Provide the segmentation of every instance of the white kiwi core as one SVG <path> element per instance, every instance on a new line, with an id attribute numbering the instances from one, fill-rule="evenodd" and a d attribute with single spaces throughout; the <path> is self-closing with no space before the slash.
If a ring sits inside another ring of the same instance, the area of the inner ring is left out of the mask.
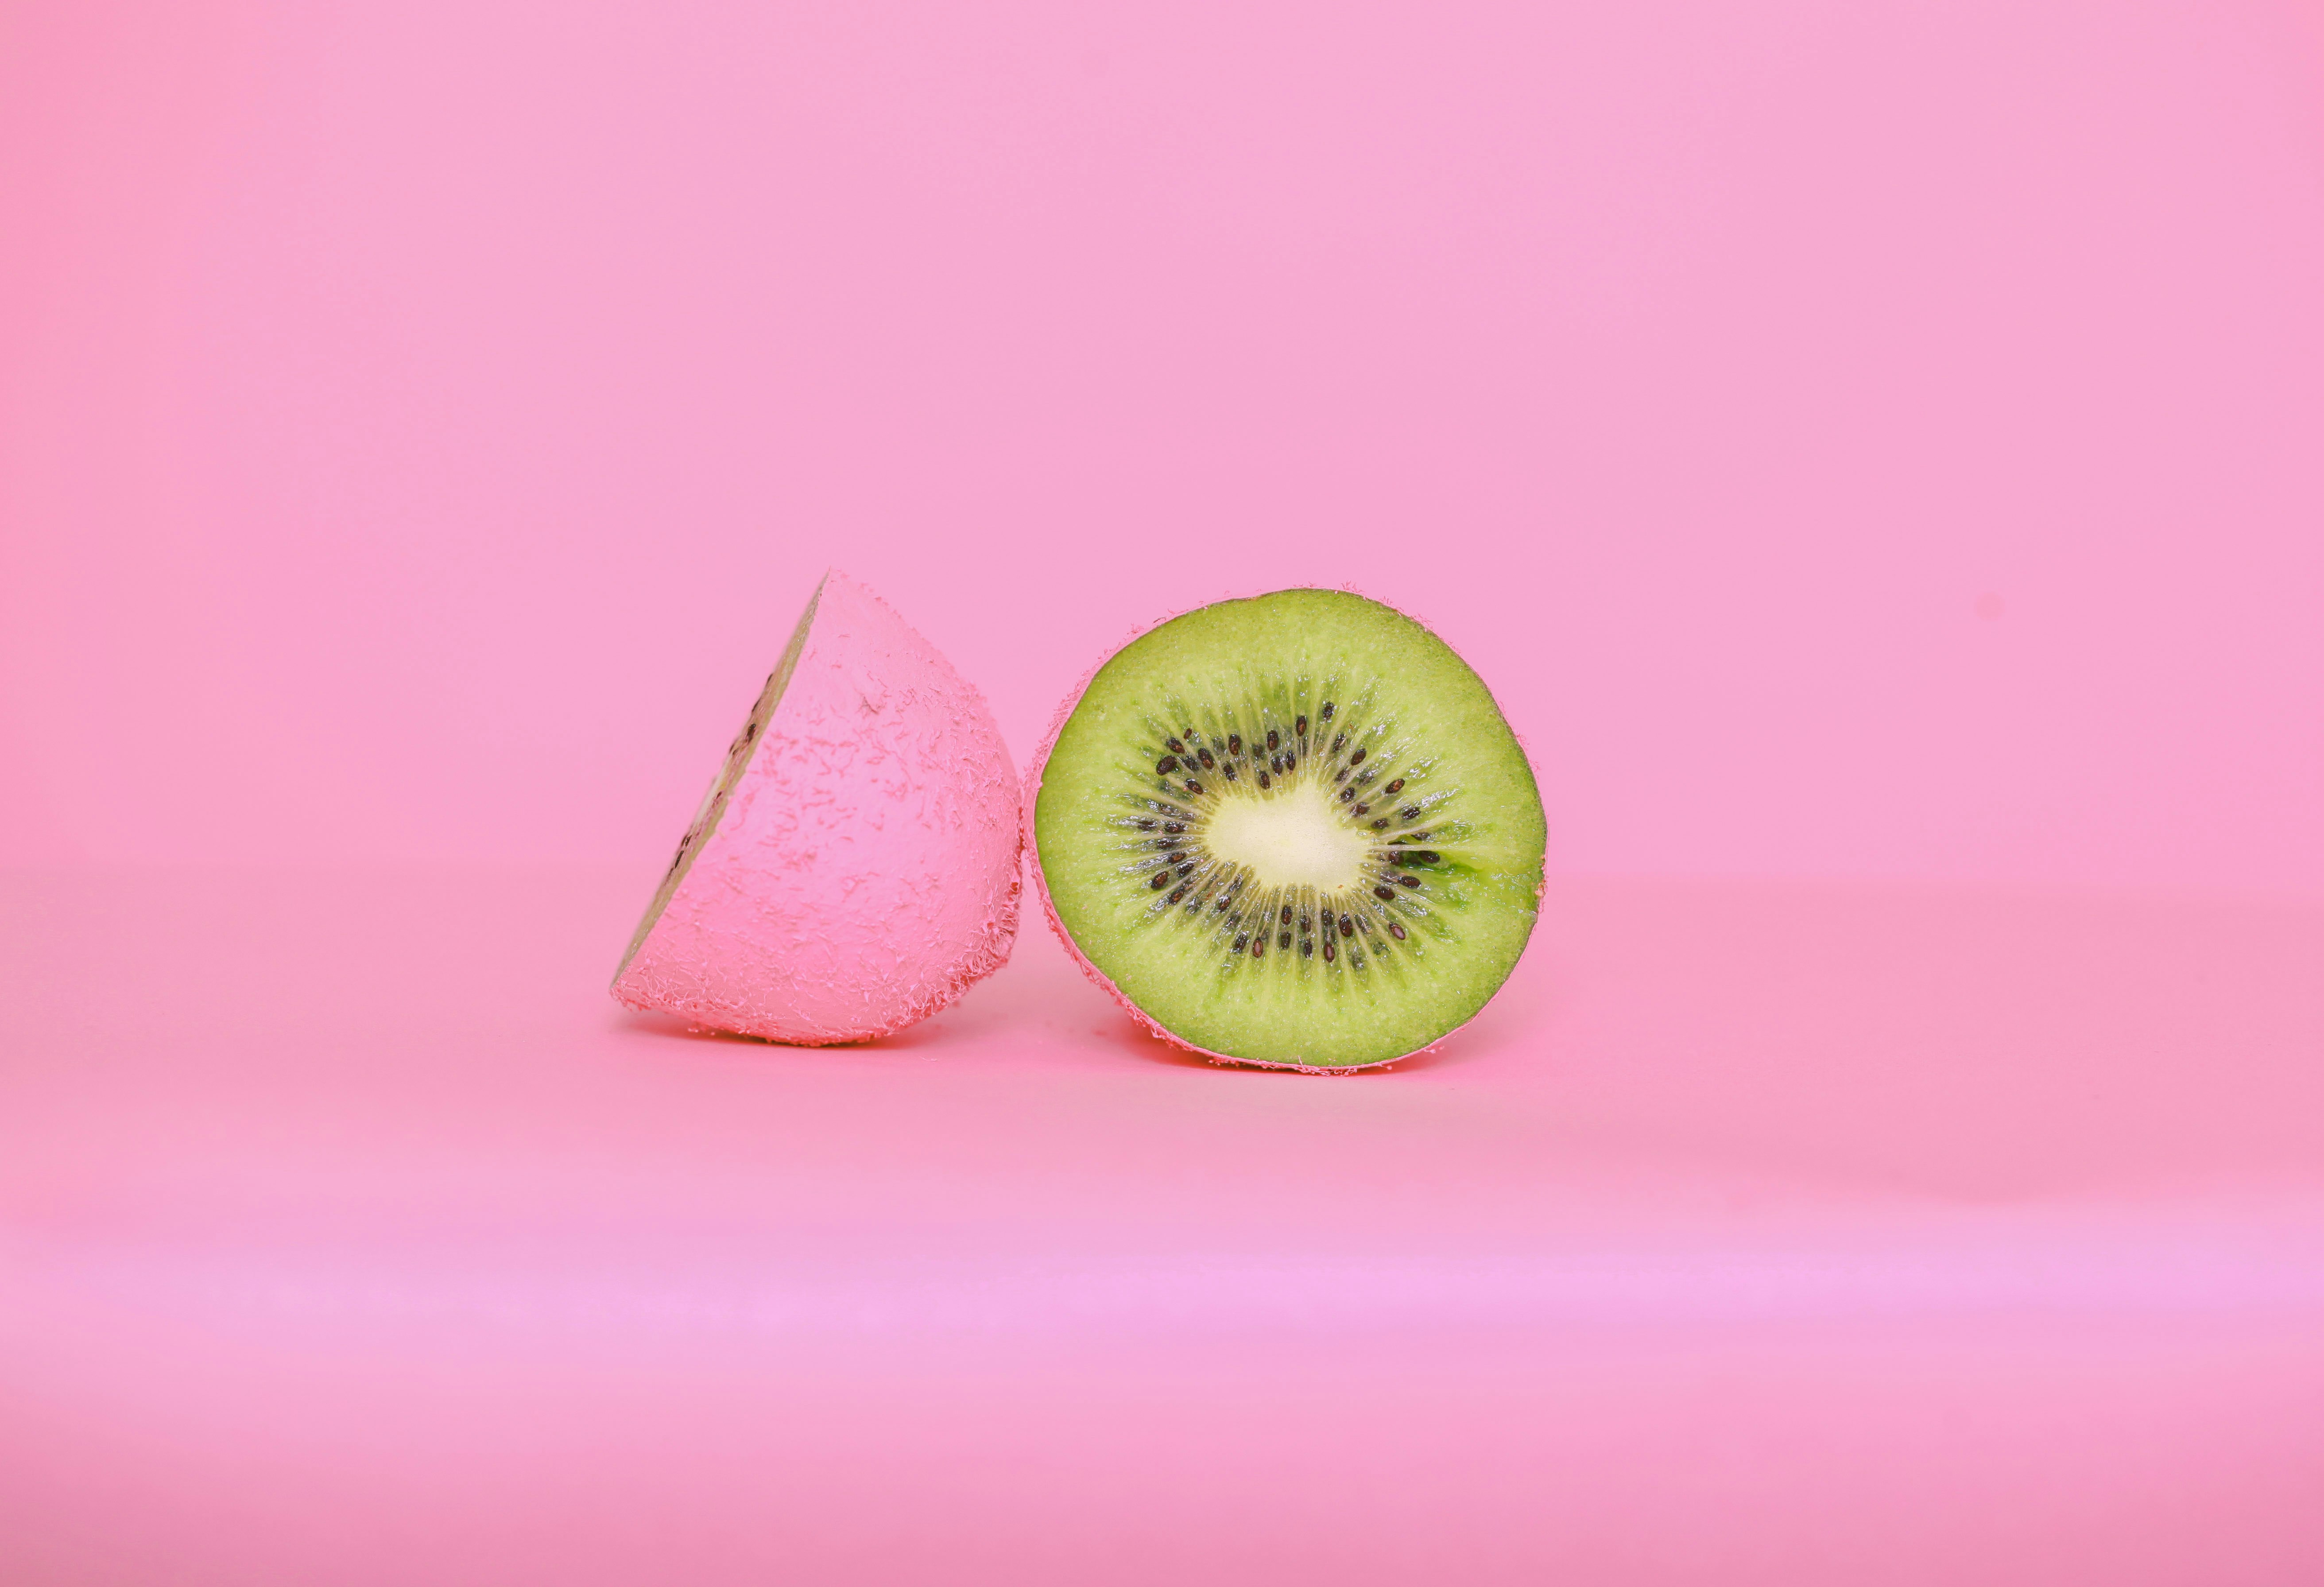
<path id="1" fill-rule="evenodd" d="M 1365 866 L 1374 845 L 1373 835 L 1351 826 L 1329 796 L 1328 784 L 1305 780 L 1277 794 L 1237 794 L 1222 798 L 1203 831 L 1204 844 L 1229 867 L 1248 866 L 1259 889 L 1307 887 L 1324 891 L 1360 887 L 1366 881 Z"/>

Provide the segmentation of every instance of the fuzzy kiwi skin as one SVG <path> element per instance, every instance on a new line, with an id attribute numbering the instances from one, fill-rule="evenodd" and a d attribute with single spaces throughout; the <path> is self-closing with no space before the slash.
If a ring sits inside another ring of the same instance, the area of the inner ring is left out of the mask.
<path id="1" fill-rule="evenodd" d="M 1022 807 L 1026 826 L 1023 846 L 1034 887 L 1053 929 L 1083 972 L 1157 1038 L 1223 1065 L 1329 1075 L 1386 1066 L 1437 1046 L 1481 1012 L 1516 966 L 1536 916 L 1542 893 L 1545 830 L 1535 773 L 1523 748 L 1482 683 L 1438 635 L 1397 610 L 1347 591 L 1302 589 L 1194 608 L 1135 632 L 1088 671 L 1059 706 L 1027 774 Z M 1355 1058 L 1309 1052 L 1231 1051 L 1214 1037 L 1211 1045 L 1164 1022 L 1087 953 L 1066 922 L 1041 856 L 1042 797 L 1061 740 L 1100 679 L 1127 652 L 1181 620 L 1257 603 L 1271 603 L 1265 615 L 1288 623 L 1363 607 L 1371 620 L 1418 635 L 1439 660 L 1432 662 L 1464 682 L 1476 709 L 1505 740 L 1508 752 L 1487 758 L 1506 785 L 1500 832 L 1487 846 L 1502 936 L 1508 937 L 1505 962 L 1487 966 L 1490 980 L 1465 1011 L 1398 1050 Z"/>
<path id="2" fill-rule="evenodd" d="M 929 643 L 866 587 L 835 570 L 807 610 L 622 959 L 612 992 L 626 1006 L 669 1012 L 715 1029 L 803 1047 L 862 1041 L 894 1033 L 947 1006 L 1007 960 L 1017 933 L 1020 785 L 984 700 Z"/>

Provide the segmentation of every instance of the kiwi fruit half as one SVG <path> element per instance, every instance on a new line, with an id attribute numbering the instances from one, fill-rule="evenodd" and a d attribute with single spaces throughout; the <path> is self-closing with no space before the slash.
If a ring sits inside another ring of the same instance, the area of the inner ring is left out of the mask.
<path id="1" fill-rule="evenodd" d="M 1543 874 L 1545 817 L 1529 762 L 1481 679 L 1427 628 L 1381 604 L 1338 590 L 1293 589 L 1205 606 L 1152 628 L 1101 665 L 1066 711 L 1034 777 L 1032 853 L 1054 924 L 1086 969 L 1159 1035 L 1216 1057 L 1269 1066 L 1337 1071 L 1389 1062 L 1427 1047 L 1475 1016 L 1512 972 L 1536 918 Z"/>
<path id="2" fill-rule="evenodd" d="M 894 1033 L 945 1007 L 1008 959 L 1016 934 L 1020 877 L 1021 789 L 984 697 L 923 637 L 865 586 L 834 569 L 816 590 L 678 847 L 616 971 L 612 992 L 622 1004 L 772 1041 L 811 1046 L 862 1041 Z"/>

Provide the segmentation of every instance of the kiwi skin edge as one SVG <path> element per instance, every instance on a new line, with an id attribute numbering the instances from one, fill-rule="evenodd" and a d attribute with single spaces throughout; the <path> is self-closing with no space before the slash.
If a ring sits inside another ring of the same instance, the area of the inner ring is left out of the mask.
<path id="1" fill-rule="evenodd" d="M 1404 1059 L 1434 1052 L 1473 1021 L 1490 1003 L 1490 997 L 1465 1020 L 1411 1051 L 1362 1063 L 1320 1065 L 1220 1053 L 1181 1037 L 1148 1015 L 1080 949 L 1060 918 L 1041 867 L 1035 816 L 1045 770 L 1060 735 L 1100 672 L 1130 643 L 1187 614 L 1242 596 L 1226 595 L 1171 614 L 1133 629 L 1089 667 L 1058 706 L 1024 775 L 1020 805 L 1023 831 L 1021 848 L 1030 872 L 1031 890 L 1038 897 L 1051 929 L 1080 970 L 1152 1036 L 1174 1047 L 1202 1056 L 1216 1066 L 1271 1070 L 1318 1075 L 1344 1075 L 1364 1071 L 1387 1071 Z M 1360 596 L 1417 624 L 1450 650 L 1440 633 L 1406 612 L 1346 586 L 1334 592 Z M 1512 724 L 1508 730 L 1538 788 L 1539 772 L 1528 750 Z M 1545 892 L 1545 878 L 1534 888 L 1536 906 Z"/>

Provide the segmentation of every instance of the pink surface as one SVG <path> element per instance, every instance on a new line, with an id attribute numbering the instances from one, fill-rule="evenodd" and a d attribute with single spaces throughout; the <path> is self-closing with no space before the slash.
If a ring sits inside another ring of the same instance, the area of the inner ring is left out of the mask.
<path id="1" fill-rule="evenodd" d="M 2324 1575 L 2324 909 L 2000 892 L 1569 882 L 1552 888 L 1538 943 L 1507 994 L 1437 1056 L 1339 1083 L 1213 1069 L 1145 1037 L 1039 933 L 954 1009 L 873 1047 L 803 1050 L 702 1037 L 603 1001 L 601 953 L 635 909 L 633 872 L 478 868 L 311 873 L 153 871 L 17 877 L 0 898 L 0 1575 L 15 1583 L 1220 1581 L 2241 1584 L 2306 1587 Z"/>
<path id="2" fill-rule="evenodd" d="M 686 871 L 613 980 L 613 996 L 632 1008 L 672 1012 L 719 1029 L 813 1046 L 897 1033 L 951 1002 L 1007 960 L 1018 924 L 1020 818 L 1017 777 L 983 697 L 882 600 L 836 569 L 819 584 L 798 659 L 762 725 L 754 712 L 730 752 L 747 757 L 730 790 L 715 780 L 672 865 Z"/>
<path id="3" fill-rule="evenodd" d="M 2311 4 L 2154 3 L 1041 6 L 32 1 L 0 7 L 0 1582 L 1247 1581 L 2284 1583 L 2321 1580 L 2324 976 L 2324 22 Z M 1134 1031 L 1041 935 L 951 1011 L 873 1048 L 774 1052 L 611 1009 L 603 983 L 707 770 L 824 567 L 839 563 L 897 602 L 1028 749 L 1076 673 L 1153 614 L 1286 584 L 1352 582 L 1423 616 L 1488 678 L 1541 769 L 1554 873 L 1542 930 L 1511 992 L 1435 1058 L 1332 1087 L 1185 1064 Z"/>

